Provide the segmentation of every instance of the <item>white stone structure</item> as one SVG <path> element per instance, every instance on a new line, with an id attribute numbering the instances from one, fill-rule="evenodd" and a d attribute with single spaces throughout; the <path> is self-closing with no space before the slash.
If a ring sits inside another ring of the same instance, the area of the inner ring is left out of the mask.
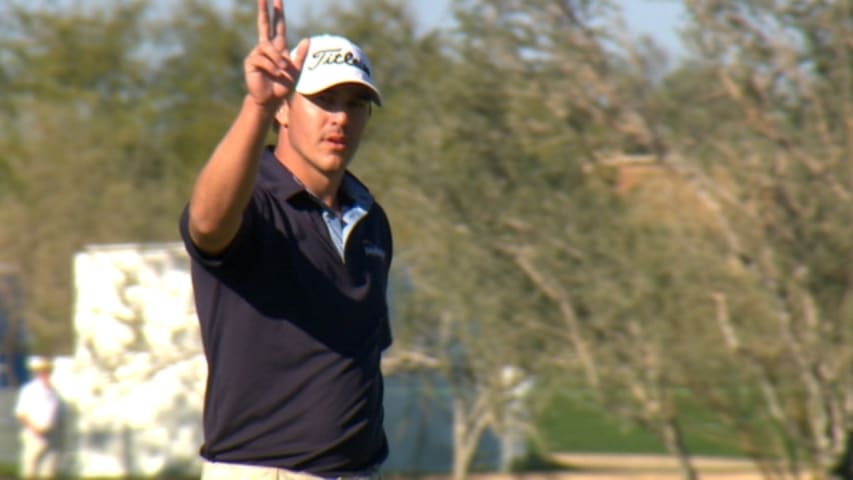
<path id="1" fill-rule="evenodd" d="M 200 470 L 201 416 L 206 369 L 192 294 L 188 257 L 181 243 L 92 246 L 74 256 L 74 268 L 76 294 L 74 312 L 76 338 L 74 356 L 55 372 L 55 384 L 70 406 L 67 467 L 75 476 L 86 477 L 158 476 L 171 473 L 194 473 Z"/>

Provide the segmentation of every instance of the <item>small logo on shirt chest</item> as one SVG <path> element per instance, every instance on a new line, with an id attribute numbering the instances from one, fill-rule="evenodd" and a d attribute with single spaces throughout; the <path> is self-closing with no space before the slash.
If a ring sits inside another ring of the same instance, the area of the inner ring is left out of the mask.
<path id="1" fill-rule="evenodd" d="M 384 249 L 371 243 L 365 242 L 364 245 L 364 251 L 366 256 L 371 256 L 376 257 L 383 261 L 385 261 L 387 255 Z"/>

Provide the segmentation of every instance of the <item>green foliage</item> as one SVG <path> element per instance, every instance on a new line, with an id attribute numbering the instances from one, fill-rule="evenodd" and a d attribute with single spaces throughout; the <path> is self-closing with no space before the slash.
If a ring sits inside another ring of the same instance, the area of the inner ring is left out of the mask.
<path id="1" fill-rule="evenodd" d="M 184 5 L 187 11 L 164 20 L 152 15 L 150 2 L 135 1 L 111 7 L 40 10 L 12 5 L 4 7 L 4 29 L 0 39 L 5 58 L 0 69 L 8 82 L 0 123 L 4 126 L 0 135 L 2 184 L 0 221 L 16 227 L 0 231 L 1 260 L 16 264 L 22 273 L 27 299 L 27 315 L 36 350 L 67 353 L 71 345 L 71 256 L 87 244 L 175 240 L 177 218 L 198 169 L 230 120 L 242 95 L 241 61 L 249 46 L 244 37 L 250 17 L 238 10 L 227 20 L 203 1 Z"/>

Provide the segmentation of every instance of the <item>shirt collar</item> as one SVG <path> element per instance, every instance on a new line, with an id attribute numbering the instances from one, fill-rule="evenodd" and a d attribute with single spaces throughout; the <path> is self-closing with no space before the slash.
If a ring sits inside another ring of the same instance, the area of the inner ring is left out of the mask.
<path id="1" fill-rule="evenodd" d="M 273 192 L 282 198 L 289 199 L 301 194 L 311 195 L 300 181 L 295 177 L 291 171 L 276 158 L 272 145 L 264 149 L 259 165 L 258 182 L 264 188 Z M 347 170 L 341 186 L 342 193 L 351 201 L 353 206 L 360 206 L 366 211 L 371 207 L 374 201 L 372 195 L 364 184 Z"/>
<path id="2" fill-rule="evenodd" d="M 370 209 L 374 201 L 371 194 L 365 185 L 349 172 L 347 172 L 344 178 L 341 188 L 343 193 L 351 202 L 351 206 L 356 206 L 360 207 L 366 211 Z"/>
<path id="3" fill-rule="evenodd" d="M 276 158 L 272 147 L 268 146 L 263 151 L 260 162 L 257 181 L 260 186 L 267 190 L 272 192 L 277 196 L 283 198 L 288 199 L 302 192 L 306 192 L 305 188 L 285 166 Z"/>

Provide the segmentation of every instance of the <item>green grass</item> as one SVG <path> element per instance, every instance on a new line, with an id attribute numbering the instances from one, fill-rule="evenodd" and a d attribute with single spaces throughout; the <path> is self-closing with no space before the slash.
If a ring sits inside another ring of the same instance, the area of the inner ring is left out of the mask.
<path id="1" fill-rule="evenodd" d="M 17 464 L 12 464 L 0 463 L 0 479 L 12 478 L 16 478 L 18 472 L 18 468 Z"/>
<path id="2" fill-rule="evenodd" d="M 551 451 L 617 453 L 660 454 L 668 453 L 660 441 L 650 432 L 606 412 L 591 405 L 587 405 L 571 395 L 564 394 L 556 396 L 549 408 L 535 420 L 545 442 L 547 449 Z M 720 456 L 740 456 L 735 447 L 710 440 L 706 430 L 711 418 L 707 413 L 694 409 L 687 415 L 684 427 L 687 444 L 692 454 Z"/>

